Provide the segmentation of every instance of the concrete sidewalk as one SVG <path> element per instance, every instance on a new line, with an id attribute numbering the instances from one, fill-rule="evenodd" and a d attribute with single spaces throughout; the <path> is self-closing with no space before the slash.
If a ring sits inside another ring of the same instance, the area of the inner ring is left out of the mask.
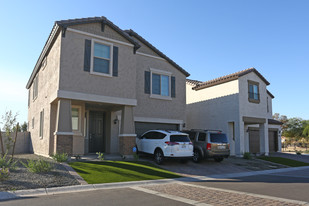
<path id="1" fill-rule="evenodd" d="M 153 180 L 141 181 L 124 182 L 116 183 L 92 184 L 72 186 L 61 187 L 47 188 L 43 188 L 27 190 L 23 190 L 4 192 L 0 192 L 0 199 L 1 201 L 20 198 L 27 197 L 33 197 L 47 195 L 52 195 L 66 193 L 80 192 L 96 190 L 107 189 L 125 188 L 134 187 L 141 187 L 145 186 L 172 183 L 176 183 L 183 182 L 181 183 L 190 182 L 195 182 L 209 180 L 213 180 L 225 178 L 241 177 L 268 174 L 283 172 L 298 171 L 298 170 L 309 169 L 309 166 L 304 167 L 286 168 L 261 171 L 246 172 L 229 174 L 216 175 L 206 176 L 186 177 L 174 179 Z"/>

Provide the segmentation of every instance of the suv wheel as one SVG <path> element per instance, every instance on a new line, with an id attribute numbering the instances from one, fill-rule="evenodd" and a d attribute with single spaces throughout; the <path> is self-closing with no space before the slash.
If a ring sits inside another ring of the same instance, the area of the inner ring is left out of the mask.
<path id="1" fill-rule="evenodd" d="M 198 150 L 194 150 L 194 153 L 192 158 L 193 162 L 197 163 L 200 162 L 201 158 L 201 155 L 199 151 Z"/>
<path id="2" fill-rule="evenodd" d="M 219 162 L 223 161 L 224 158 L 222 157 L 216 157 L 213 159 L 217 162 Z"/>
<path id="3" fill-rule="evenodd" d="M 154 158 L 156 163 L 160 165 L 160 163 L 161 165 L 164 159 L 164 156 L 162 151 L 159 149 L 157 149 L 154 154 Z"/>

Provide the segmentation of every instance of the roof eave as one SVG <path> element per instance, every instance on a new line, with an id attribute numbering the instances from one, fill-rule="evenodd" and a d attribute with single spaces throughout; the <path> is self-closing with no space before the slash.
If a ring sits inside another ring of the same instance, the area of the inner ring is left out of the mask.
<path id="1" fill-rule="evenodd" d="M 155 47 L 152 45 L 142 37 L 131 29 L 129 30 L 125 30 L 129 35 L 134 37 L 136 38 L 144 44 L 151 48 L 156 53 L 161 57 L 163 58 L 179 70 L 187 77 L 188 77 L 191 75 L 176 63 L 160 51 Z"/>

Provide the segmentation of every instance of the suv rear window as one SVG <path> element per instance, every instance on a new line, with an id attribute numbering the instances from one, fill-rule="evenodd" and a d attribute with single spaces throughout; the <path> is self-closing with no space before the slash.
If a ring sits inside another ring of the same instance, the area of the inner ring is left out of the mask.
<path id="1" fill-rule="evenodd" d="M 189 140 L 188 136 L 184 135 L 171 135 L 170 137 L 170 141 L 173 142 L 190 142 L 190 138 Z"/>
<path id="2" fill-rule="evenodd" d="M 210 133 L 210 141 L 214 143 L 228 143 L 228 142 L 226 134 L 218 133 Z"/>

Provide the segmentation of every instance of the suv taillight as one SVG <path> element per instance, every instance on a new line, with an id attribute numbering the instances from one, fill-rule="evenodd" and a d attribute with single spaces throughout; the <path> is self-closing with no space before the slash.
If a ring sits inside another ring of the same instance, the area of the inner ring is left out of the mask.
<path id="1" fill-rule="evenodd" d="M 207 150 L 211 150 L 211 144 L 209 143 L 207 143 L 206 148 Z"/>
<path id="2" fill-rule="evenodd" d="M 179 143 L 175 142 L 166 141 L 165 144 L 167 144 L 169 146 L 179 145 Z"/>

